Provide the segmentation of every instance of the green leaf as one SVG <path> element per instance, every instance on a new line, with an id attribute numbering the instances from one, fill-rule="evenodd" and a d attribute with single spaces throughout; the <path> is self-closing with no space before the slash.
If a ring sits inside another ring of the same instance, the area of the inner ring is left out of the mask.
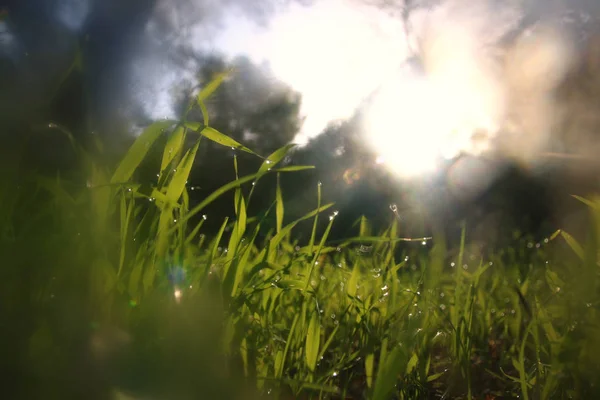
<path id="1" fill-rule="evenodd" d="M 284 208 L 281 190 L 280 181 L 280 176 L 278 172 L 277 176 L 276 197 L 276 223 L 277 233 L 280 233 L 282 228 L 283 218 L 284 212 Z"/>
<path id="2" fill-rule="evenodd" d="M 231 71 L 226 71 L 221 73 L 220 73 L 202 89 L 199 93 L 197 97 L 197 102 L 203 102 L 207 99 L 217 90 L 224 80 L 224 79 L 228 77 Z"/>
<path id="3" fill-rule="evenodd" d="M 309 323 L 306 341 L 305 349 L 306 361 L 308 369 L 312 372 L 315 370 L 319 351 L 320 337 L 320 328 L 319 317 L 317 312 L 313 312 Z"/>
<path id="4" fill-rule="evenodd" d="M 189 128 L 195 131 L 199 131 L 200 134 L 210 140 L 216 143 L 224 146 L 229 147 L 252 154 L 258 156 L 255 152 L 244 146 L 235 140 L 211 127 L 205 126 L 200 130 L 202 126 L 199 122 L 186 122 L 185 125 Z"/>
<path id="5" fill-rule="evenodd" d="M 445 372 L 439 372 L 441 373 L 433 374 L 427 377 L 427 382 L 431 382 L 436 380 L 440 378 L 441 376 L 445 374 Z"/>
<path id="6" fill-rule="evenodd" d="M 260 176 L 261 175 L 269 171 L 283 159 L 292 148 L 296 146 L 295 144 L 289 144 L 282 147 L 277 150 L 267 157 L 263 162 L 258 172 Z"/>
<path id="7" fill-rule="evenodd" d="M 128 182 L 139 165 L 145 157 L 152 144 L 158 139 L 163 132 L 174 124 L 174 121 L 160 121 L 152 124 L 137 138 L 117 168 L 111 179 L 110 183 L 123 183 Z"/>
<path id="8" fill-rule="evenodd" d="M 221 227 L 218 232 L 217 236 L 215 237 L 214 242 L 213 248 L 211 254 L 211 260 L 213 260 L 216 258 L 220 242 L 225 230 L 228 221 L 228 217 L 226 217 Z"/>
<path id="9" fill-rule="evenodd" d="M 374 353 L 370 353 L 365 356 L 365 370 L 367 382 L 367 388 L 371 388 L 373 384 L 374 372 Z"/>
<path id="10" fill-rule="evenodd" d="M 581 260 L 584 260 L 585 255 L 583 247 L 578 243 L 578 241 L 565 231 L 561 231 L 560 233 L 567 243 L 575 253 Z"/>
<path id="11" fill-rule="evenodd" d="M 392 391 L 398 379 L 398 377 L 406 364 L 406 355 L 403 349 L 397 345 L 388 356 L 384 365 L 385 366 L 379 368 L 379 372 L 376 380 L 372 400 L 382 400 L 389 399 Z"/>
<path id="12" fill-rule="evenodd" d="M 416 353 L 413 353 L 413 354 L 408 363 L 406 369 L 406 374 L 410 374 L 418 364 L 418 357 Z"/>
<path id="13" fill-rule="evenodd" d="M 600 206 L 599 205 L 598 203 L 580 196 L 576 195 L 572 195 L 572 197 L 585 204 L 591 208 L 596 209 Z"/>
<path id="14" fill-rule="evenodd" d="M 333 202 L 328 204 L 310 212 L 302 217 L 283 227 L 281 231 L 272 238 L 269 243 L 269 254 L 274 254 L 276 248 L 283 239 L 297 224 L 305 220 L 309 219 L 313 217 L 317 214 L 333 206 Z"/>
<path id="15" fill-rule="evenodd" d="M 169 201 L 174 203 L 177 202 L 183 192 L 191 170 L 200 141 L 197 141 L 195 145 L 192 149 L 188 150 L 176 169 L 167 189 L 166 195 Z"/>
<path id="16" fill-rule="evenodd" d="M 130 296 L 137 299 L 139 291 L 139 287 L 142 271 L 142 267 L 143 267 L 142 263 L 136 263 L 130 275 L 129 283 L 128 287 Z"/>
<path id="17" fill-rule="evenodd" d="M 196 206 L 191 210 L 182 218 L 178 222 L 178 224 L 184 223 L 202 210 L 222 195 L 230 190 L 234 189 L 245 183 L 253 180 L 256 178 L 256 174 L 252 174 L 241 178 L 224 185 L 218 189 L 213 192 L 203 200 L 200 204 Z M 175 226 L 172 230 L 176 230 Z"/>
<path id="18" fill-rule="evenodd" d="M 160 171 L 164 171 L 181 151 L 184 142 L 185 134 L 185 128 L 182 126 L 178 126 L 170 135 L 165 148 L 163 154 Z"/>
<path id="19" fill-rule="evenodd" d="M 307 170 L 316 168 L 313 166 L 285 166 L 287 167 L 283 167 L 276 169 L 275 169 L 272 171 L 279 172 L 293 172 Z"/>

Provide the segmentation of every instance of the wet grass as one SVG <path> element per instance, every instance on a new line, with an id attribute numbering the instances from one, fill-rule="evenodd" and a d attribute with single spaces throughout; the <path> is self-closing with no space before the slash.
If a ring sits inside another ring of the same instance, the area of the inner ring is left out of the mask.
<path id="1" fill-rule="evenodd" d="M 310 167 L 280 167 L 289 145 L 264 158 L 259 171 L 240 176 L 234 157 L 235 180 L 191 207 L 188 179 L 201 140 L 210 140 L 252 154 L 251 150 L 207 126 L 205 122 L 160 121 L 147 128 L 116 167 L 102 164 L 95 156 L 76 148 L 86 179 L 3 179 L 0 212 L 2 231 L 2 308 L 5 322 L 3 370 L 12 383 L 5 389 L 11 398 L 125 398 L 125 393 L 157 399 L 238 398 L 408 399 L 425 398 L 508 399 L 595 398 L 598 393 L 600 341 L 598 254 L 600 201 L 580 199 L 590 206 L 590 240 L 583 245 L 561 230 L 542 242 L 516 241 L 514 247 L 485 256 L 470 244 L 467 226 L 457 248 L 447 248 L 444 236 L 434 234 L 432 240 L 407 241 L 395 217 L 385 231 L 373 235 L 366 219 L 360 221 L 357 237 L 334 243 L 327 237 L 338 216 L 333 204 L 321 204 L 320 187 L 315 188 L 315 208 L 300 219 L 288 222 L 285 215 L 285 197 L 278 185 L 273 203 L 257 216 L 246 215 L 256 182 L 270 173 L 281 179 Z M 233 193 L 235 217 L 223 220 L 217 235 L 203 235 L 203 209 L 226 193 Z M 136 171 L 158 139 L 166 135 L 167 139 L 154 185 L 136 184 Z M 311 240 L 301 245 L 294 241 L 294 229 L 303 221 L 313 221 Z M 217 85 L 210 85 L 195 100 L 205 114 L 204 100 Z M 327 224 L 324 230 L 317 229 L 320 218 Z"/>

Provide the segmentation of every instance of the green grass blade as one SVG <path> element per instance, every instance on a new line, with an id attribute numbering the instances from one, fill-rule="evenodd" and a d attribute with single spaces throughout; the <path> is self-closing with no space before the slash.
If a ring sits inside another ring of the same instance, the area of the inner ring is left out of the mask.
<path id="1" fill-rule="evenodd" d="M 282 195 L 280 183 L 280 175 L 278 172 L 277 176 L 276 195 L 276 231 L 278 234 L 281 232 L 283 220 L 284 212 L 284 208 Z"/>
<path id="2" fill-rule="evenodd" d="M 238 150 L 242 151 L 258 156 L 255 152 L 226 135 L 222 133 L 211 127 L 205 126 L 197 122 L 185 122 L 186 127 L 198 132 L 203 136 L 212 141 L 218 144 Z"/>
<path id="3" fill-rule="evenodd" d="M 171 180 L 167 188 L 166 195 L 169 201 L 175 203 L 177 203 L 183 192 L 196 156 L 197 151 L 200 141 L 197 141 L 194 147 L 187 152 L 177 167 Z"/>
<path id="4" fill-rule="evenodd" d="M 561 230 L 560 234 L 565 240 L 569 246 L 580 259 L 583 260 L 585 259 L 585 253 L 583 248 L 579 242 L 569 234 L 566 232 Z"/>
<path id="5" fill-rule="evenodd" d="M 306 364 L 308 368 L 311 372 L 315 372 L 319 352 L 320 336 L 320 327 L 319 316 L 317 312 L 313 312 L 310 320 L 307 332 L 305 347 Z"/>
<path id="6" fill-rule="evenodd" d="M 113 175 L 110 181 L 112 183 L 124 183 L 129 181 L 135 171 L 146 155 L 152 145 L 166 129 L 170 128 L 174 123 L 174 121 L 160 121 L 152 124 L 137 138 L 120 163 Z"/>
<path id="7" fill-rule="evenodd" d="M 181 152 L 185 139 L 185 128 L 182 126 L 178 126 L 169 136 L 166 146 L 163 152 L 160 171 L 164 171 L 171 163 Z"/>
<path id="8" fill-rule="evenodd" d="M 406 354 L 402 347 L 396 346 L 387 357 L 385 364 L 378 371 L 378 375 L 375 382 L 372 400 L 385 400 L 389 399 L 396 383 L 399 375 L 406 366 L 407 365 Z"/>
<path id="9" fill-rule="evenodd" d="M 213 192 L 203 200 L 200 204 L 196 206 L 192 209 L 183 217 L 178 221 L 178 224 L 184 223 L 197 214 L 214 201 L 225 193 L 255 179 L 257 175 L 253 174 L 241 178 L 224 185 L 218 189 Z"/>

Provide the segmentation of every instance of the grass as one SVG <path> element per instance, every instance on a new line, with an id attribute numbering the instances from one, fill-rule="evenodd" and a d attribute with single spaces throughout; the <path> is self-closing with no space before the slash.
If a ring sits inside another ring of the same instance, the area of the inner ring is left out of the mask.
<path id="1" fill-rule="evenodd" d="M 536 244 L 521 239 L 512 247 L 484 257 L 469 243 L 467 226 L 463 230 L 460 247 L 448 250 L 444 236 L 435 233 L 432 240 L 406 241 L 396 217 L 385 231 L 373 235 L 367 219 L 361 219 L 357 236 L 335 244 L 327 236 L 339 217 L 332 204 L 321 204 L 320 186 L 316 188 L 315 208 L 296 222 L 285 218 L 285 197 L 278 185 L 273 203 L 257 216 L 246 215 L 256 180 L 275 173 L 279 179 L 311 167 L 280 167 L 290 145 L 264 158 L 259 171 L 241 176 L 234 158 L 235 179 L 191 208 L 187 182 L 201 140 L 210 140 L 254 155 L 253 151 L 206 125 L 208 118 L 203 101 L 218 87 L 218 80 L 194 99 L 204 114 L 204 122 L 158 121 L 146 129 L 116 167 L 103 165 L 100 158 L 77 148 L 86 179 L 36 178 L 29 181 L 4 179 L 0 193 L 2 237 L 2 309 L 5 314 L 3 369 L 13 383 L 6 388 L 10 398 L 127 398 L 125 392 L 158 399 L 237 398 L 407 399 L 426 398 L 505 399 L 595 398 L 600 370 L 600 333 L 597 253 L 600 223 L 600 201 L 582 199 L 590 208 L 590 240 L 582 245 L 564 231 Z M 217 235 L 203 235 L 204 208 L 232 191 L 236 217 L 224 220 Z M 136 172 L 157 140 L 167 135 L 156 184 L 149 186 L 136 183 Z M 306 220 L 314 222 L 309 242 L 301 245 L 294 241 L 294 227 Z M 323 232 L 317 229 L 319 218 L 329 222 Z"/>

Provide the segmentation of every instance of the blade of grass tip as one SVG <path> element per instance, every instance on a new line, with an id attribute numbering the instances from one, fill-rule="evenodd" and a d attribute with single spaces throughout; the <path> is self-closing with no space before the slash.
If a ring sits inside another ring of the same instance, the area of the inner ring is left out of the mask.
<path id="1" fill-rule="evenodd" d="M 318 359 L 322 359 L 324 356 L 325 352 L 328 348 L 335 337 L 335 336 L 339 329 L 340 325 L 341 324 L 337 324 L 334 328 L 329 337 L 323 345 L 320 350 L 319 354 Z"/>
<path id="2" fill-rule="evenodd" d="M 185 245 L 187 245 L 192 242 L 192 241 L 196 236 L 200 230 L 203 225 L 205 221 L 203 218 L 194 228 L 188 235 L 185 241 Z"/>
<path id="3" fill-rule="evenodd" d="M 287 339 L 283 353 L 281 362 L 279 366 L 276 365 L 275 372 L 275 378 L 278 379 L 282 378 L 283 374 L 284 367 L 288 352 L 295 333 L 295 329 L 299 319 L 299 314 L 295 314 Z"/>
<path id="4" fill-rule="evenodd" d="M 280 173 L 277 174 L 276 193 L 276 226 L 278 235 L 281 232 L 283 220 L 284 212 L 284 207 L 280 183 Z"/>
<path id="5" fill-rule="evenodd" d="M 309 253 L 312 253 L 312 251 L 316 236 L 316 232 L 318 221 L 318 217 L 319 213 L 315 214 L 313 225 L 308 247 L 309 251 Z M 317 187 L 317 209 L 320 208 L 321 204 L 321 190 L 322 184 L 319 180 Z"/>
<path id="6" fill-rule="evenodd" d="M 313 217 L 317 214 L 333 206 L 333 202 L 323 206 L 310 212 L 302 217 L 294 221 L 282 228 L 281 232 L 275 235 L 269 242 L 268 250 L 269 256 L 269 261 L 273 261 L 275 254 L 275 250 L 283 238 L 287 236 L 292 229 L 299 223 L 305 220 L 307 220 Z"/>
<path id="7" fill-rule="evenodd" d="M 198 140 L 192 149 L 188 150 L 176 169 L 172 178 L 167 188 L 166 195 L 170 202 L 177 203 L 183 192 L 196 156 L 197 150 L 199 146 L 200 140 Z"/>
<path id="8" fill-rule="evenodd" d="M 315 372 L 318 357 L 320 340 L 320 327 L 319 316 L 317 312 L 313 311 L 308 327 L 305 345 L 305 349 L 306 363 L 309 370 L 313 373 Z"/>
<path id="9" fill-rule="evenodd" d="M 256 180 L 253 185 L 251 189 L 250 193 L 248 197 L 248 204 L 250 204 L 255 188 L 254 184 L 258 182 L 264 175 L 273 169 L 273 167 L 279 163 L 295 145 L 293 144 L 289 144 L 278 149 L 267 157 L 265 158 L 258 171 Z"/>
<path id="10" fill-rule="evenodd" d="M 168 249 L 169 245 L 169 241 L 168 239 L 171 233 L 169 230 L 170 225 L 172 224 L 173 218 L 173 209 L 169 207 L 164 207 L 161 211 L 158 221 L 158 229 L 156 241 L 155 246 L 155 254 L 158 259 L 164 259 Z"/>
<path id="11" fill-rule="evenodd" d="M 288 166 L 275 169 L 272 171 L 279 172 L 294 172 L 308 170 L 315 169 L 315 166 L 305 165 L 303 166 Z"/>
<path id="12" fill-rule="evenodd" d="M 229 270 L 235 263 L 232 262 L 233 258 L 237 255 L 238 251 L 238 247 L 245 232 L 246 228 L 246 210 L 243 197 L 239 196 L 240 202 L 238 208 L 239 208 L 239 212 L 237 216 L 237 220 L 234 225 L 230 238 L 228 246 L 228 254 L 226 263 L 224 269 L 224 275 L 226 276 Z M 235 270 L 231 272 L 235 275 Z"/>
<path id="13" fill-rule="evenodd" d="M 245 146 L 244 146 L 232 138 L 222 133 L 211 127 L 205 126 L 197 122 L 185 122 L 186 127 L 193 130 L 197 132 L 201 135 L 214 142 L 221 145 L 232 148 L 237 150 L 246 152 L 254 155 L 260 157 L 260 156 Z"/>
<path id="14" fill-rule="evenodd" d="M 280 148 L 268 156 L 264 161 L 260 167 L 258 173 L 259 173 L 259 177 L 263 175 L 269 171 L 282 160 L 288 153 L 292 148 L 296 146 L 295 144 L 289 144 Z"/>
<path id="15" fill-rule="evenodd" d="M 383 367 L 379 368 L 378 375 L 375 382 L 372 400 L 386 400 L 390 398 L 390 395 L 393 390 L 399 375 L 407 364 L 406 355 L 402 347 L 396 346 L 389 354 Z"/>
<path id="16" fill-rule="evenodd" d="M 200 108 L 203 118 L 205 125 L 209 126 L 209 116 L 207 108 L 205 102 L 220 86 L 225 79 L 229 74 L 232 70 L 228 70 L 219 74 L 205 86 L 201 90 L 198 94 L 196 98 L 196 102 Z M 188 107 L 185 114 L 185 119 L 187 116 L 193 107 L 193 101 Z"/>
<path id="17" fill-rule="evenodd" d="M 166 129 L 170 128 L 176 121 L 161 121 L 151 124 L 135 141 L 119 164 L 110 181 L 112 183 L 124 183 L 128 181 L 144 158 L 152 145 Z"/>
<path id="18" fill-rule="evenodd" d="M 211 262 L 216 258 L 220 242 L 224 233 L 225 229 L 227 225 L 228 217 L 226 217 L 217 234 L 214 240 L 214 243 L 213 248 L 211 252 L 211 256 L 210 258 Z"/>
<path id="19" fill-rule="evenodd" d="M 196 206 L 192 209 L 183 217 L 177 223 L 182 223 L 186 222 L 191 218 L 197 214 L 214 201 L 222 195 L 227 192 L 238 187 L 243 184 L 253 180 L 256 176 L 256 174 L 252 174 L 241 178 L 224 185 L 218 189 L 213 192 L 203 200 L 200 204 Z M 172 228 L 173 230 L 176 228 Z"/>
<path id="20" fill-rule="evenodd" d="M 169 136 L 163 154 L 160 171 L 164 171 L 171 163 L 181 152 L 183 145 L 185 141 L 185 128 L 179 124 L 175 129 Z"/>
<path id="21" fill-rule="evenodd" d="M 583 203 L 589 207 L 593 209 L 597 209 L 599 205 L 599 204 L 593 201 L 577 195 L 572 195 L 572 197 Z"/>
<path id="22" fill-rule="evenodd" d="M 309 272 L 308 272 L 305 284 L 305 291 L 309 287 L 313 271 L 317 263 L 318 258 L 324 246 L 328 236 L 331 230 L 334 220 L 333 216 L 332 216 L 328 225 L 322 237 L 318 247 L 316 250 L 312 260 L 311 261 Z"/>
<path id="23" fill-rule="evenodd" d="M 127 204 L 127 200 L 124 194 L 121 199 L 121 238 L 120 243 L 121 245 L 119 261 L 119 265 L 117 273 L 117 277 L 120 277 L 122 269 L 124 264 L 126 251 L 127 236 L 129 231 L 129 224 L 131 220 L 132 211 L 134 207 L 134 203 L 133 198 L 130 203 L 131 204 Z"/>
<path id="24" fill-rule="evenodd" d="M 583 248 L 579 242 L 573 237 L 568 233 L 564 231 L 561 231 L 560 234 L 562 236 L 569 246 L 578 257 L 579 258 L 583 261 L 585 258 L 585 252 Z"/>
<path id="25" fill-rule="evenodd" d="M 210 81 L 198 94 L 197 99 L 198 103 L 203 102 L 209 98 L 221 85 L 223 82 L 234 70 L 230 69 L 228 70 L 217 74 L 215 78 Z"/>
<path id="26" fill-rule="evenodd" d="M 365 356 L 365 374 L 367 377 L 367 387 L 372 389 L 373 385 L 374 370 L 375 360 L 375 354 L 371 353 L 370 353 Z"/>

